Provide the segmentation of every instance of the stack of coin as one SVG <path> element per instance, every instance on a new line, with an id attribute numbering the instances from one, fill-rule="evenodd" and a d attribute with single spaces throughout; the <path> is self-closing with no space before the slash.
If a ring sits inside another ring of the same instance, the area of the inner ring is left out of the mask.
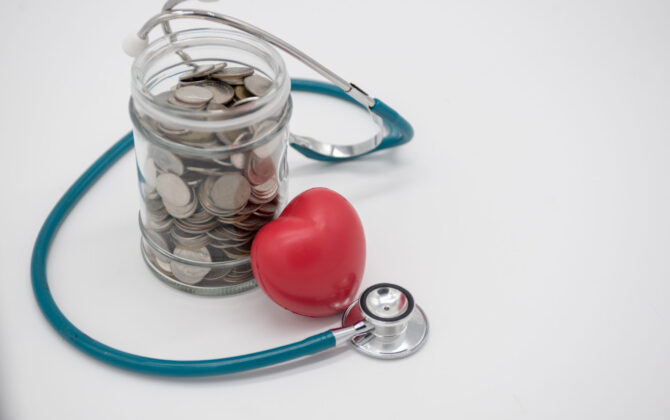
<path id="1" fill-rule="evenodd" d="M 255 123 L 251 126 L 223 132 L 199 131 L 176 127 L 142 116 L 141 120 L 145 127 L 168 142 L 149 142 L 144 160 L 138 159 L 140 177 L 140 189 L 144 204 L 142 221 L 145 240 L 144 252 L 159 271 L 175 280 L 190 285 L 215 286 L 239 283 L 253 279 L 248 258 L 253 238 L 261 227 L 274 218 L 283 201 L 281 186 L 283 181 L 280 169 L 285 165 L 285 133 L 273 131 L 285 116 L 281 114 Z M 257 100 L 271 89 L 273 82 L 248 67 L 232 66 L 222 63 L 203 65 L 179 77 L 179 83 L 168 91 L 156 94 L 153 99 L 166 108 L 208 111 L 206 119 L 225 119 L 231 110 Z M 189 153 L 168 147 L 171 141 L 196 148 L 201 153 Z M 244 151 L 232 153 L 220 150 L 226 146 L 252 143 Z M 213 149 L 210 155 L 202 153 L 202 149 Z"/>

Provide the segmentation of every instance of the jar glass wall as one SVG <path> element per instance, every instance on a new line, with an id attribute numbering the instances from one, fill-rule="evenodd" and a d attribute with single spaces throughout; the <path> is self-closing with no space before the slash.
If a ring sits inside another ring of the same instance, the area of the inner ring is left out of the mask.
<path id="1" fill-rule="evenodd" d="M 197 29 L 177 33 L 155 40 L 133 63 L 130 112 L 133 125 L 141 202 L 140 209 L 141 250 L 145 260 L 158 277 L 174 287 L 197 294 L 216 295 L 236 293 L 255 287 L 249 257 L 251 242 L 257 231 L 278 214 L 287 202 L 287 171 L 286 154 L 289 135 L 289 122 L 292 108 L 289 94 L 290 84 L 283 61 L 270 45 L 247 34 L 225 30 Z M 190 59 L 185 62 L 181 56 L 185 52 Z"/>

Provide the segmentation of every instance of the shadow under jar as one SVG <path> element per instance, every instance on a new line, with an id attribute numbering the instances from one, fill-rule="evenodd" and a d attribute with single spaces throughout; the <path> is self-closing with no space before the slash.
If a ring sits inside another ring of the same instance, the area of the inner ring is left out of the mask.
<path id="1" fill-rule="evenodd" d="M 132 90 L 130 113 L 133 124 L 141 201 L 140 215 L 141 249 L 145 261 L 160 279 L 181 290 L 201 295 L 221 295 L 238 293 L 255 287 L 249 256 L 252 240 L 259 229 L 277 216 L 286 203 L 288 174 L 286 158 L 291 110 L 290 85 L 283 60 L 270 45 L 247 34 L 225 30 L 195 29 L 176 33 L 156 40 L 135 59 L 132 68 Z M 176 52 L 185 51 L 192 59 L 185 63 Z"/>

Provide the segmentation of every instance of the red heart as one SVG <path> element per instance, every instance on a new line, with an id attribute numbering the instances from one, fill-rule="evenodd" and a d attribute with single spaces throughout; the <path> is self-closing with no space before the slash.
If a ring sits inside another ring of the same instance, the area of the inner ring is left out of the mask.
<path id="1" fill-rule="evenodd" d="M 334 191 L 324 188 L 313 188 L 302 193 L 293 199 L 277 219 L 264 226 L 255 237 L 251 250 L 251 261 L 255 278 L 264 292 L 279 305 L 297 314 L 315 317 L 332 315 L 343 311 L 354 300 L 362 279 L 365 263 L 365 239 L 362 224 L 353 206 L 343 197 Z"/>

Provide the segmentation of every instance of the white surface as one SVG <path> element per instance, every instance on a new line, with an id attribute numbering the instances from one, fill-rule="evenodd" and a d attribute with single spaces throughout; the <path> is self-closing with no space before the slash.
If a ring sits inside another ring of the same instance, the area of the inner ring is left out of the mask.
<path id="1" fill-rule="evenodd" d="M 0 15 L 2 182 L 0 325 L 0 415 L 3 419 L 364 418 L 395 418 L 670 419 L 670 260 L 670 118 L 669 5 L 664 1 L 594 2 L 386 2 L 221 2 L 212 7 L 282 36 L 392 106 L 414 124 L 417 138 L 405 148 L 338 165 L 317 164 L 291 152 L 291 195 L 313 186 L 331 187 L 349 198 L 363 218 L 369 246 L 365 285 L 389 280 L 408 286 L 430 317 L 432 329 L 428 345 L 414 357 L 398 362 L 377 362 L 352 351 L 336 351 L 284 367 L 221 378 L 182 380 L 135 375 L 102 364 L 76 351 L 52 330 L 35 305 L 29 282 L 29 257 L 35 236 L 47 212 L 75 178 L 131 126 L 127 112 L 130 61 L 120 48 L 122 37 L 158 10 L 158 1 L 8 1 Z M 66 314 L 89 335 L 125 350 L 169 358 L 196 358 L 232 355 L 287 343 L 336 324 L 338 319 L 302 319 L 273 305 L 260 291 L 226 299 L 196 298 L 166 287 L 150 274 L 140 258 L 136 212 L 138 204 L 133 157 L 128 154 L 82 201 L 57 237 L 48 272 L 55 297 Z M 293 130 L 349 142 L 370 129 L 364 114 L 346 105 L 304 96 L 297 97 Z M 288 60 L 291 75 L 313 76 L 293 60 Z"/>

